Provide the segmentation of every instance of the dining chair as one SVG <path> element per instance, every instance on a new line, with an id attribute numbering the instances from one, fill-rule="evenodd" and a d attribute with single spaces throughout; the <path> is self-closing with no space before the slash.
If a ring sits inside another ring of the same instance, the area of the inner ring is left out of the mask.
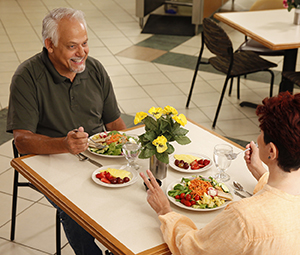
<path id="1" fill-rule="evenodd" d="M 266 71 L 271 74 L 270 91 L 270 96 L 272 96 L 274 79 L 274 73 L 269 68 L 275 67 L 278 65 L 259 57 L 255 52 L 233 52 L 232 42 L 231 41 L 226 33 L 216 22 L 209 18 L 205 18 L 203 21 L 203 28 L 200 53 L 197 61 L 186 105 L 188 109 L 199 68 L 205 45 L 209 51 L 216 56 L 209 58 L 209 63 L 217 70 L 227 75 L 226 76 L 214 119 L 212 127 L 215 127 L 226 89 L 229 80 L 233 80 L 234 76 L 238 78 L 238 86 L 237 97 L 240 98 L 240 93 L 239 89 L 240 81 L 240 76 L 261 71 Z"/>
<path id="2" fill-rule="evenodd" d="M 299 72 L 295 71 L 284 71 L 282 74 L 283 78 L 288 80 L 293 83 L 299 86 L 300 86 L 300 72 L 298 71 Z"/>
<path id="3" fill-rule="evenodd" d="M 10 239 L 12 242 L 15 238 L 16 218 L 17 204 L 18 192 L 18 188 L 21 187 L 29 187 L 38 192 L 40 192 L 32 183 L 28 182 L 20 182 L 19 179 L 19 174 L 17 170 L 15 168 L 14 172 L 13 189 L 12 209 L 11 226 L 11 232 Z M 61 255 L 61 230 L 60 219 L 58 210 L 56 210 L 56 255 Z M 17 158 L 23 155 L 20 155 L 15 145 L 15 144 L 13 139 L 12 142 L 13 152 L 14 158 Z"/>

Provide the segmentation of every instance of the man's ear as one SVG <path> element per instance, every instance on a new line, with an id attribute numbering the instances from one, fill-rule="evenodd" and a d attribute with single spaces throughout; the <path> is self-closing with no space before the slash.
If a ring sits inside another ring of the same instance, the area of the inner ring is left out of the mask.
<path id="1" fill-rule="evenodd" d="M 53 48 L 54 46 L 50 38 L 46 38 L 48 39 L 45 39 L 45 46 L 49 53 L 53 53 Z"/>

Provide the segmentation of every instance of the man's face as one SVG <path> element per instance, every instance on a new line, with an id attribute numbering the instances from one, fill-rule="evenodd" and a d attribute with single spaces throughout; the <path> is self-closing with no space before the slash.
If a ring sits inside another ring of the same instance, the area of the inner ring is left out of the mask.
<path id="1" fill-rule="evenodd" d="M 58 33 L 59 37 L 57 46 L 54 46 L 53 43 L 48 41 L 50 46 L 46 42 L 46 46 L 48 50 L 48 54 L 51 61 L 58 72 L 62 75 L 68 77 L 72 82 L 75 77 L 77 73 L 82 73 L 85 69 L 85 62 L 87 58 L 89 52 L 87 32 L 83 24 L 78 21 L 74 19 L 69 20 L 67 19 L 62 19 L 58 25 Z"/>

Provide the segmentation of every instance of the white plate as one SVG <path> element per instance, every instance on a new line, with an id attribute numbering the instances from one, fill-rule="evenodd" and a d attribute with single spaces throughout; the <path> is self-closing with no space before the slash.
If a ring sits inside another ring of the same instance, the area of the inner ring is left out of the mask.
<path id="1" fill-rule="evenodd" d="M 182 178 L 181 179 L 173 182 L 169 185 L 166 191 L 166 194 L 169 200 L 175 205 L 184 209 L 195 211 L 212 211 L 221 209 L 227 206 L 227 204 L 231 202 L 232 201 L 226 200 L 224 204 L 218 207 L 213 208 L 209 209 L 208 208 L 204 209 L 199 209 L 191 207 L 186 206 L 180 202 L 176 201 L 176 199 L 175 198 L 168 195 L 168 191 L 173 190 L 173 187 L 177 184 L 183 184 L 180 182 Z M 191 176 L 188 177 L 182 177 L 184 178 L 191 179 L 195 178 Z M 231 194 L 232 194 L 232 192 L 231 188 L 226 185 L 229 189 Z M 207 179 L 209 178 L 202 176 L 203 177 Z"/>
<path id="2" fill-rule="evenodd" d="M 124 157 L 123 154 L 117 155 L 112 155 L 102 154 L 91 151 L 91 149 L 92 148 L 88 147 L 88 151 L 93 154 L 99 156 L 111 158 L 122 158 Z M 102 133 L 98 133 L 91 136 L 88 138 L 92 139 L 93 136 L 100 134 L 108 133 L 110 132 L 100 132 Z"/>
<path id="3" fill-rule="evenodd" d="M 180 171 L 178 172 L 191 173 L 197 173 L 205 171 L 212 167 L 212 160 L 208 157 L 207 156 L 202 154 L 188 153 L 174 153 L 177 154 L 182 154 L 195 156 L 201 158 L 210 160 L 210 163 L 206 166 L 202 168 L 194 170 L 193 171 L 189 165 L 189 167 L 188 169 L 184 169 L 179 167 L 175 165 L 175 161 L 174 154 L 171 155 L 169 161 L 169 165 L 175 170 Z"/>
<path id="4" fill-rule="evenodd" d="M 109 166 L 104 166 L 100 168 L 99 168 L 93 172 L 92 177 L 93 181 L 98 184 L 105 187 L 115 188 L 119 188 L 128 186 L 134 184 L 137 180 L 137 172 L 136 170 L 132 170 L 124 169 L 124 166 L 118 165 L 107 165 Z M 110 184 L 102 182 L 100 179 L 96 178 L 96 173 L 97 175 L 100 171 L 108 169 L 108 168 L 123 169 L 130 172 L 129 179 L 130 177 L 130 181 L 122 184 Z"/>

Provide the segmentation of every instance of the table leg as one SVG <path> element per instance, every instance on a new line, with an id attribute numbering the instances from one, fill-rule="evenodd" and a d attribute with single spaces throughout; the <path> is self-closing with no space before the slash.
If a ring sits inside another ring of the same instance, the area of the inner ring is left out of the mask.
<path id="1" fill-rule="evenodd" d="M 296 64 L 297 58 L 297 54 L 298 50 L 297 48 L 295 49 L 291 49 L 285 50 L 283 66 L 283 72 L 286 71 L 295 71 Z M 292 93 L 293 93 L 293 88 L 294 84 L 292 82 L 288 81 L 282 77 L 279 88 L 279 92 L 288 91 Z"/>

